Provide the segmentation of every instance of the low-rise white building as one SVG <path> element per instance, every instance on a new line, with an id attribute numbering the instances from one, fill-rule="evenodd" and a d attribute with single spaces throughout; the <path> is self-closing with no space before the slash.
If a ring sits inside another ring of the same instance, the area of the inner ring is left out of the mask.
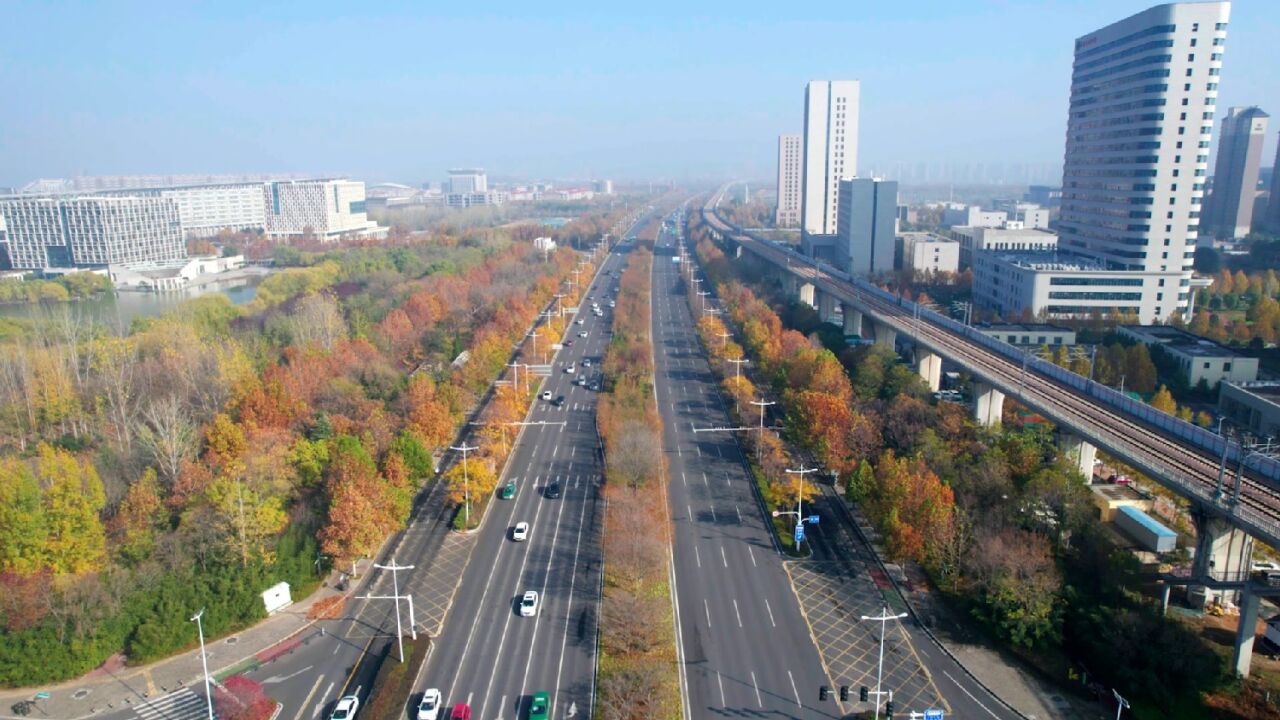
<path id="1" fill-rule="evenodd" d="M 959 258 L 961 267 L 967 267 L 973 264 L 973 256 L 975 252 L 985 251 L 1000 252 L 1040 252 L 1057 250 L 1058 238 L 1056 234 L 1042 229 L 1029 229 L 1007 222 L 1001 227 L 959 226 L 950 228 L 950 234 L 959 244 Z"/>
<path id="2" fill-rule="evenodd" d="M 966 226 L 977 227 L 999 227 L 1009 219 L 1006 212 L 993 210 L 983 210 L 980 206 L 957 203 L 949 203 L 944 206 L 942 218 L 942 227 Z"/>
<path id="3" fill-rule="evenodd" d="M 1099 261 L 1065 253 L 1013 253 L 979 252 L 973 255 L 973 294 L 975 303 L 1008 317 L 1018 317 L 1029 314 L 1034 317 L 1087 317 L 1093 313 L 1134 313 L 1144 325 L 1168 319 L 1161 309 L 1176 309 L 1177 301 L 1189 294 L 1189 280 L 1177 272 L 1107 270 Z"/>
<path id="4" fill-rule="evenodd" d="M 959 268 L 959 242 L 927 232 L 905 232 L 898 235 L 901 253 L 902 269 L 920 273 L 956 273 Z"/>
<path id="5" fill-rule="evenodd" d="M 1025 228 L 1048 229 L 1051 217 L 1050 210 L 1035 203 L 1019 201 L 1003 201 L 996 203 L 995 210 L 1006 212 L 1008 221 L 1020 223 Z"/>
<path id="6" fill-rule="evenodd" d="M 1176 360 L 1188 383 L 1194 386 L 1204 381 L 1211 390 L 1220 382 L 1247 382 L 1256 380 L 1259 366 L 1258 359 L 1244 356 L 1211 340 L 1166 325 L 1122 325 L 1117 328 L 1120 335 L 1147 345 L 1154 351 L 1158 347 Z"/>
<path id="7" fill-rule="evenodd" d="M 465 208 L 476 206 L 495 206 L 504 204 L 509 201 L 508 193 L 499 191 L 488 190 L 466 193 L 448 193 L 445 197 L 445 203 L 448 207 Z"/>
<path id="8" fill-rule="evenodd" d="M 211 280 L 214 276 L 244 267 L 245 261 L 243 255 L 229 256 L 200 256 L 169 263 L 141 263 L 125 265 L 112 265 L 107 268 L 108 276 L 117 288 L 156 291 L 168 291 L 179 290 Z"/>

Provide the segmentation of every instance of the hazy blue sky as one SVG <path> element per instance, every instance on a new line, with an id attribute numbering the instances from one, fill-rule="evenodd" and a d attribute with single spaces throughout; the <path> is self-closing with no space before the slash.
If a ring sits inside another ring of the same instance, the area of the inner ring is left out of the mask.
<path id="1" fill-rule="evenodd" d="M 862 81 L 861 167 L 883 167 L 894 162 L 1061 162 L 1073 38 L 1155 4 L 1144 0 L 865 0 L 833 2 L 678 2 L 504 3 L 440 2 L 299 2 L 286 5 L 226 0 L 182 8 L 182 3 L 32 2 L 5 0 L 5 37 L 0 46 L 0 185 L 77 174 L 280 171 L 347 173 L 370 181 L 440 179 L 449 166 L 480 165 L 495 175 L 639 178 L 767 177 L 774 171 L 776 134 L 800 129 L 805 80 L 854 78 Z M 1274 117 L 1263 165 L 1270 165 L 1280 121 L 1280 1 L 1236 0 L 1233 9 L 1218 107 L 1257 103 Z"/>

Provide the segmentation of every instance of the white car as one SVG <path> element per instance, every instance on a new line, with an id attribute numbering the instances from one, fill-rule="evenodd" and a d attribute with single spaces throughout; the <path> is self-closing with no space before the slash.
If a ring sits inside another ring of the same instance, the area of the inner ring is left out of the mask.
<path id="1" fill-rule="evenodd" d="M 566 367 L 564 372 L 568 374 L 574 374 L 576 371 L 575 366 L 571 364 L 572 365 L 570 365 Z"/>
<path id="2" fill-rule="evenodd" d="M 536 615 L 538 611 L 539 597 L 537 591 L 529 590 L 524 593 L 521 599 L 519 612 L 521 617 L 532 617 Z"/>
<path id="3" fill-rule="evenodd" d="M 552 399 L 552 395 L 551 391 L 547 390 L 547 391 L 542 392 L 540 397 L 544 401 L 549 401 Z"/>
<path id="4" fill-rule="evenodd" d="M 529 523 L 525 522 L 520 522 L 515 525 L 512 532 L 512 540 L 516 542 L 522 542 L 528 540 L 529 528 Z"/>
<path id="5" fill-rule="evenodd" d="M 614 300 L 609 300 L 608 304 L 610 308 L 615 308 L 616 304 Z"/>
<path id="6" fill-rule="evenodd" d="M 579 332 L 578 335 L 580 338 L 584 338 L 588 337 L 588 333 L 584 330 Z"/>
<path id="7" fill-rule="evenodd" d="M 419 705 L 417 715 L 417 720 L 438 720 L 441 703 L 441 692 L 437 689 L 433 688 L 425 691 Z"/>
<path id="8" fill-rule="evenodd" d="M 586 367 L 591 367 L 591 362 L 590 358 L 584 358 L 582 362 L 583 366 Z"/>
<path id="9" fill-rule="evenodd" d="M 579 318 L 576 320 L 576 324 L 581 325 L 585 324 L 584 323 L 584 319 L 583 318 Z"/>
<path id="10" fill-rule="evenodd" d="M 360 704 L 357 696 L 353 695 L 348 695 L 339 699 L 331 715 L 331 720 L 353 720 L 356 714 Z"/>

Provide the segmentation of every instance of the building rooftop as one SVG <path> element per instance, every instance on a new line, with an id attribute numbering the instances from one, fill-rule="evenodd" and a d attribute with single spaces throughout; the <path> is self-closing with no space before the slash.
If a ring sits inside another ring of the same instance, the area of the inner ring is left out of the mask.
<path id="1" fill-rule="evenodd" d="M 958 241 L 929 232 L 907 231 L 909 232 L 899 232 L 898 237 L 905 240 L 910 238 L 913 242 L 936 243 L 955 243 Z"/>
<path id="2" fill-rule="evenodd" d="M 1148 343 L 1156 343 L 1184 354 L 1205 357 L 1239 357 L 1239 353 L 1214 341 L 1186 332 L 1172 326 L 1158 325 L 1121 325 L 1121 329 Z"/>
<path id="3" fill-rule="evenodd" d="M 1075 332 L 1071 328 L 1045 323 L 983 323 L 974 325 L 975 329 L 982 331 L 1017 332 Z"/>
<path id="4" fill-rule="evenodd" d="M 1255 395 L 1280 405 L 1280 382 L 1276 381 L 1249 381 L 1247 382 L 1235 382 L 1230 384 L 1253 395 Z"/>
<path id="5" fill-rule="evenodd" d="M 1074 255 L 1065 252 L 1043 251 L 1042 252 L 1000 253 L 996 255 L 997 259 L 1027 269 L 1045 271 L 1113 272 L 1130 272 L 1128 271 L 1108 271 L 1104 264 L 1096 259 Z"/>

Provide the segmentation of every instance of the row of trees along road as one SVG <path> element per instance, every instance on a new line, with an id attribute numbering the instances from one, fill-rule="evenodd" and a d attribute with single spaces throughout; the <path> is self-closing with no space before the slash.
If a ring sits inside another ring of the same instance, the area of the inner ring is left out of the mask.
<path id="1" fill-rule="evenodd" d="M 637 248 L 631 251 L 622 277 L 613 315 L 613 334 L 604 358 L 603 371 L 606 385 L 597 405 L 597 425 L 604 443 L 606 512 L 604 539 L 604 586 L 602 603 L 598 713 L 607 720 L 620 720 L 643 717 L 679 718 L 680 698 L 668 568 L 670 529 L 665 501 L 666 475 L 658 417 L 654 397 L 651 328 L 650 282 L 657 221 L 650 221 L 638 235 Z"/>
<path id="2" fill-rule="evenodd" d="M 1055 677 L 1066 677 L 1068 668 L 1086 666 L 1092 676 L 1149 706 L 1167 709 L 1189 701 L 1198 708 L 1201 694 L 1225 683 L 1224 665 L 1194 632 L 1175 620 L 1163 618 L 1152 598 L 1137 593 L 1139 569 L 1129 552 L 1114 546 L 1101 530 L 1079 472 L 1059 458 L 1051 432 L 1041 419 L 1022 424 L 1013 402 L 1007 402 L 1003 429 L 977 427 L 962 404 L 930 402 L 928 386 L 888 348 L 874 345 L 845 348 L 838 332 L 830 348 L 820 345 L 816 313 L 781 298 L 777 310 L 743 282 L 767 277 L 748 255 L 731 262 L 712 241 L 700 217 L 693 216 L 689 231 L 702 267 L 724 303 L 729 327 L 768 386 L 754 390 L 778 400 L 785 413 L 785 436 L 820 459 L 882 534 L 890 560 L 919 562 L 956 609 L 976 620 L 1004 645 Z M 738 351 L 730 344 L 719 350 L 721 328 L 713 318 L 699 322 L 704 342 L 716 357 Z M 755 418 L 756 408 L 743 405 L 750 393 L 725 382 L 741 417 Z M 791 318 L 795 327 L 785 328 L 779 315 Z"/>
<path id="3" fill-rule="evenodd" d="M 543 228 L 406 236 L 382 246 L 355 246 L 314 253 L 289 252 L 292 266 L 264 280 L 253 303 L 236 308 L 221 295 L 195 299 L 162 317 L 139 319 L 128 329 L 93 326 L 67 307 L 0 341 L 0 684 L 11 686 L 53 682 L 79 675 L 121 652 L 131 664 L 147 662 L 195 645 L 189 615 L 205 606 L 205 634 L 216 638 L 264 616 L 260 593 L 275 582 L 288 581 L 296 599 L 310 592 L 330 565 L 349 568 L 353 559 L 370 555 L 406 520 L 413 494 L 433 475 L 433 460 L 452 439 L 464 416 L 506 369 L 513 347 L 575 266 L 575 253 L 565 250 L 546 257 L 526 242 Z M 598 236 L 620 213 L 592 215 L 562 230 Z"/>

